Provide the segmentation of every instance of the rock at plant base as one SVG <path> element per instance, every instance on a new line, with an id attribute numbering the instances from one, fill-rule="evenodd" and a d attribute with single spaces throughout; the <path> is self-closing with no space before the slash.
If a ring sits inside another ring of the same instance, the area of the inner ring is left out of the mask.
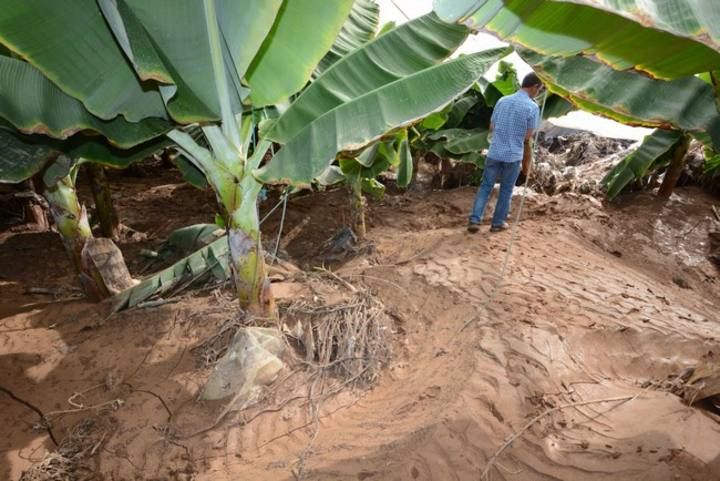
<path id="1" fill-rule="evenodd" d="M 217 400 L 235 396 L 235 405 L 244 408 L 256 402 L 260 398 L 263 388 L 273 382 L 284 368 L 284 364 L 280 358 L 286 345 L 279 330 L 267 328 L 250 327 L 239 330 L 226 353 L 217 363 L 203 391 L 202 398 L 208 400 Z"/>

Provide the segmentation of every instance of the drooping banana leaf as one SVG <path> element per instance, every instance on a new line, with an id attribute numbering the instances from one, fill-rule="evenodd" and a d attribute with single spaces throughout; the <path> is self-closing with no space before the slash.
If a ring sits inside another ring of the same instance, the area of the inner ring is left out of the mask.
<path id="1" fill-rule="evenodd" d="M 437 130 L 443 127 L 448 121 L 449 117 L 449 113 L 446 111 L 442 111 L 440 112 L 436 112 L 424 118 L 420 124 L 420 128 L 431 130 Z"/>
<path id="2" fill-rule="evenodd" d="M 645 137 L 640 147 L 617 164 L 606 176 L 602 182 L 607 188 L 607 195 L 609 199 L 613 199 L 632 181 L 644 178 L 652 170 L 668 163 L 674 149 L 680 141 L 682 133 L 678 131 L 657 129 L 649 135 Z"/>
<path id="3" fill-rule="evenodd" d="M 246 78 L 251 89 L 252 104 L 257 107 L 274 104 L 283 101 L 303 87 L 312 74 L 317 65 L 332 45 L 349 15 L 353 4 L 352 0 L 306 0 L 302 2 L 285 0 L 271 31 L 247 71 Z"/>
<path id="4" fill-rule="evenodd" d="M 61 178 L 68 174 L 71 167 L 78 163 L 90 162 L 113 168 L 126 168 L 132 163 L 148 157 L 168 146 L 170 141 L 161 137 L 129 149 L 118 149 L 110 145 L 101 137 L 88 137 L 78 134 L 64 141 L 55 140 L 42 135 L 25 135 L 10 131 L 0 125 L 0 182 L 16 183 L 28 179 L 42 170 L 49 162 L 54 160 L 62 153 L 62 159 L 71 159 L 67 165 L 56 165 L 57 176 Z"/>
<path id="5" fill-rule="evenodd" d="M 24 142 L 15 134 L 5 129 L 0 128 L 0 183 L 18 183 L 32 177 L 39 172 L 52 156 L 57 156 L 58 152 L 50 147 L 46 145 L 34 143 Z"/>
<path id="6" fill-rule="evenodd" d="M 56 138 L 65 139 L 80 131 L 90 131 L 101 134 L 114 142 L 118 147 L 129 148 L 159 136 L 170 129 L 170 125 L 167 121 L 157 118 L 149 118 L 139 122 L 128 122 L 122 117 L 117 117 L 112 120 L 103 120 L 89 113 L 79 101 L 63 92 L 45 77 L 33 65 L 20 60 L 0 55 L 0 116 L 8 121 L 21 131 L 28 134 L 41 133 Z"/>
<path id="7" fill-rule="evenodd" d="M 191 185 L 199 189 L 206 189 L 209 185 L 207 179 L 201 170 L 199 169 L 183 155 L 178 155 L 173 158 L 173 163 L 183 176 L 183 180 L 187 182 Z"/>
<path id="8" fill-rule="evenodd" d="M 68 2 L 52 0 L 5 0 L 0 11 L 0 42 L 36 67 L 64 93 L 81 101 L 85 108 L 98 117 L 107 120 L 123 115 L 131 123 L 150 117 L 161 118 L 166 116 L 161 97 L 156 89 L 146 88 L 138 82 L 134 72 L 108 28 L 95 0 L 75 0 Z M 1 88 L 2 97 L 15 95 Z M 40 86 L 36 85 L 34 91 L 41 92 Z"/>
<path id="9" fill-rule="evenodd" d="M 619 13 L 634 20 L 638 23 L 693 39 L 706 44 L 716 50 L 720 50 L 720 4 L 714 0 L 665 0 L 648 2 L 647 0 L 558 0 L 562 1 L 570 1 L 574 3 L 583 3 L 615 13 Z"/>
<path id="10" fill-rule="evenodd" d="M 576 109 L 569 101 L 558 95 L 550 93 L 547 93 L 547 99 L 546 97 L 543 113 L 543 119 L 545 119 L 561 117 Z"/>
<path id="11" fill-rule="evenodd" d="M 330 165 L 324 172 L 317 176 L 316 181 L 318 185 L 323 186 L 333 186 L 345 182 L 346 178 L 340 167 L 336 165 Z"/>
<path id="12" fill-rule="evenodd" d="M 716 0 L 664 0 L 660 2 L 621 0 L 585 0 L 560 1 L 554 0 L 433 0 L 434 11 L 444 20 L 450 22 L 462 22 L 474 29 L 482 29 L 510 42 L 539 51 L 546 55 L 567 57 L 583 54 L 596 58 L 619 70 L 636 69 L 660 78 L 675 79 L 696 73 L 717 70 L 720 66 L 717 37 L 710 37 L 709 32 L 716 36 L 720 16 Z M 677 17 L 671 22 L 663 20 L 672 16 Z M 656 15 L 661 9 L 668 14 Z"/>
<path id="13" fill-rule="evenodd" d="M 379 37 L 341 59 L 310 85 L 277 121 L 266 137 L 284 145 L 311 122 L 334 108 L 391 83 L 441 62 L 460 46 L 467 36 L 468 30 L 461 26 L 446 24 L 437 19 L 432 13 L 402 25 Z"/>
<path id="14" fill-rule="evenodd" d="M 714 103 L 712 87 L 697 77 L 692 76 L 670 81 L 656 80 L 635 72 L 618 72 L 603 64 L 584 57 L 572 57 L 568 58 L 548 57 L 526 49 L 516 49 L 522 58 L 530 64 L 549 90 L 565 98 L 579 108 L 629 125 L 656 128 L 685 130 L 692 133 L 709 135 L 716 149 L 720 151 L 720 115 Z"/>
<path id="15" fill-rule="evenodd" d="M 355 0 L 349 16 L 328 53 L 323 58 L 318 65 L 315 71 L 315 77 L 320 75 L 341 58 L 362 46 L 374 38 L 379 25 L 380 9 L 378 4 L 371 0 Z"/>
<path id="16" fill-rule="evenodd" d="M 180 287 L 194 282 L 211 275 L 220 282 L 230 277 L 227 236 L 223 236 L 201 249 L 175 263 L 171 266 L 145 279 L 138 285 L 126 290 L 114 297 L 113 312 L 118 312 L 124 309 L 131 308 L 155 296 L 160 296 L 174 291 Z"/>
<path id="17" fill-rule="evenodd" d="M 298 186 L 308 185 L 327 168 L 338 152 L 357 150 L 379 138 L 388 130 L 412 124 L 427 115 L 443 108 L 468 88 L 495 62 L 508 52 L 504 49 L 496 49 L 466 56 L 426 69 L 371 91 L 349 102 L 341 104 L 313 121 L 292 138 L 266 166 L 256 172 L 257 177 L 264 182 L 277 183 L 287 183 Z M 298 163 L 297 159 L 308 159 Z"/>

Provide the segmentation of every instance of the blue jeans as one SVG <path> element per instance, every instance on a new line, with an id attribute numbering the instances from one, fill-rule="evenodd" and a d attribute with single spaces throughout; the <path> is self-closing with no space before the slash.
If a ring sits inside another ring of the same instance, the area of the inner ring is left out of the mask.
<path id="1" fill-rule="evenodd" d="M 503 162 L 487 158 L 485 164 L 482 180 L 474 202 L 473 210 L 470 217 L 470 223 L 480 224 L 491 192 L 495 184 L 499 179 L 500 185 L 500 190 L 492 221 L 492 226 L 500 226 L 504 223 L 509 211 L 512 197 L 512 192 L 520 172 L 521 165 L 521 161 L 511 162 Z"/>

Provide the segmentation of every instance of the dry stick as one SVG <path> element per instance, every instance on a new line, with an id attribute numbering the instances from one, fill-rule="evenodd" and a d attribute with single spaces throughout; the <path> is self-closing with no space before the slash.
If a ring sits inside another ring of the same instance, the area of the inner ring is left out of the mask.
<path id="1" fill-rule="evenodd" d="M 531 419 L 523 428 L 511 435 L 507 440 L 491 457 L 482 473 L 481 478 L 482 481 L 487 481 L 490 469 L 495 465 L 500 454 L 527 431 L 534 424 L 546 416 L 553 413 L 564 409 L 577 407 L 586 405 L 610 402 L 620 402 L 624 403 L 636 399 L 639 395 L 625 396 L 612 398 L 600 399 L 571 403 L 555 407 L 544 412 Z"/>
<path id="2" fill-rule="evenodd" d="M 59 444 L 54 435 L 51 429 L 50 424 L 45 414 L 38 408 L 29 402 L 16 396 L 12 391 L 6 388 L 0 386 L 0 392 L 2 392 L 15 401 L 25 406 L 35 412 L 40 418 L 40 423 L 46 430 L 51 440 L 55 446 L 58 446 Z"/>

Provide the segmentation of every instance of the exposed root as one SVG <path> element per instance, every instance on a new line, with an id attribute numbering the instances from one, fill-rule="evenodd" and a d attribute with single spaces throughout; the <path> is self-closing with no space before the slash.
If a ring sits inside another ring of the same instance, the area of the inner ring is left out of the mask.
<path id="1" fill-rule="evenodd" d="M 320 370 L 347 380 L 351 379 L 366 384 L 375 380 L 381 368 L 387 363 L 391 354 L 389 324 L 384 305 L 368 291 L 357 288 L 344 280 L 338 281 L 351 292 L 345 301 L 328 305 L 324 305 L 314 300 L 298 299 L 289 306 L 286 311 L 287 317 L 297 322 L 295 334 L 305 351 L 305 363 L 312 368 Z"/>
<path id="2" fill-rule="evenodd" d="M 63 440 L 57 451 L 47 452 L 42 461 L 34 465 L 22 473 L 19 481 L 75 481 L 81 479 L 93 479 L 94 466 L 88 466 L 87 461 L 98 453 L 103 444 L 108 440 L 114 428 L 108 419 L 94 418 L 87 418 L 78 423 Z"/>
<path id="3" fill-rule="evenodd" d="M 63 456 L 57 452 L 47 453 L 41 462 L 24 471 L 20 478 L 20 481 L 70 481 L 74 479 L 75 463 L 71 460 Z"/>

